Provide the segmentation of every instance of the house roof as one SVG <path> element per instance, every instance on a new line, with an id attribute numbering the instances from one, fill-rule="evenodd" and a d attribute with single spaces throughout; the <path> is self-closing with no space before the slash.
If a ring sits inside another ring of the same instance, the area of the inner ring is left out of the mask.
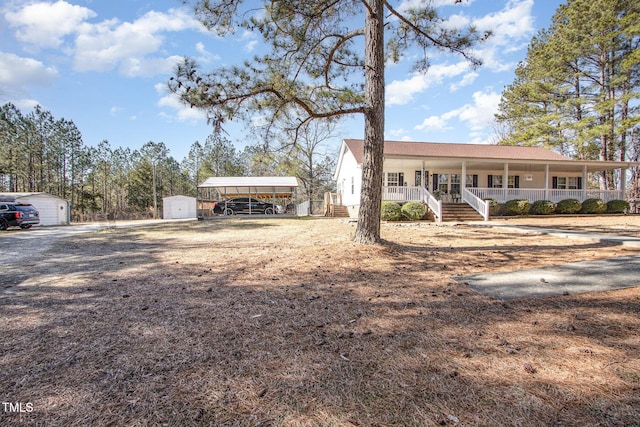
<path id="1" fill-rule="evenodd" d="M 274 194 L 291 193 L 294 189 L 298 187 L 297 177 L 210 177 L 197 187 L 202 188 L 216 188 L 219 192 L 229 194 L 248 194 L 255 193 Z"/>
<path id="2" fill-rule="evenodd" d="M 385 141 L 384 146 L 384 154 L 390 156 L 449 158 L 480 159 L 490 159 L 524 161 L 572 161 L 572 159 L 542 147 L 515 146 L 468 144 L 421 142 Z M 351 139 L 345 139 L 344 143 L 354 156 L 358 164 L 363 162 L 363 140 Z"/>

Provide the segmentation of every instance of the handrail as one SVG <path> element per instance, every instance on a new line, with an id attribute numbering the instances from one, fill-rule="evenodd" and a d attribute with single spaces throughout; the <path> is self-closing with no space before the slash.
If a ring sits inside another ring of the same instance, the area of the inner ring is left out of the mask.
<path id="1" fill-rule="evenodd" d="M 490 214 L 490 202 L 481 199 L 475 195 L 470 191 L 464 187 L 462 195 L 462 201 L 466 203 L 478 212 L 484 219 L 484 221 L 488 221 Z"/>
<path id="2" fill-rule="evenodd" d="M 429 207 L 434 214 L 437 222 L 442 222 L 442 202 L 434 197 L 426 188 L 427 187 L 422 186 L 423 198 L 424 201 Z"/>

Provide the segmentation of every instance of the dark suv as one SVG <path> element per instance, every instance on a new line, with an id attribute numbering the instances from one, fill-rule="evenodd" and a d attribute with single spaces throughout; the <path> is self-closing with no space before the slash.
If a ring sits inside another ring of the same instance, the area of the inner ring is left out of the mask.
<path id="1" fill-rule="evenodd" d="M 0 230 L 6 230 L 7 228 L 12 226 L 24 229 L 30 228 L 34 225 L 39 224 L 39 212 L 30 204 L 16 203 L 0 202 Z"/>
<path id="2" fill-rule="evenodd" d="M 260 213 L 269 215 L 280 212 L 279 206 L 253 198 L 247 197 L 239 197 L 215 202 L 212 211 L 215 213 L 227 215 L 233 215 L 239 213 Z"/>

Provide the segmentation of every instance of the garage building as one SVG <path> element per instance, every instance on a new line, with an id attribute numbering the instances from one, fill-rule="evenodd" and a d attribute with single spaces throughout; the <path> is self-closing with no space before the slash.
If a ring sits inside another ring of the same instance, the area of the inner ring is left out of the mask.
<path id="1" fill-rule="evenodd" d="M 70 221 L 70 203 L 66 200 L 50 194 L 41 192 L 35 193 L 18 193 L 12 192 L 10 193 L 0 193 L 0 198 L 5 201 L 10 202 L 30 204 L 34 206 L 39 211 L 40 225 L 46 226 L 59 225 L 69 225 Z"/>

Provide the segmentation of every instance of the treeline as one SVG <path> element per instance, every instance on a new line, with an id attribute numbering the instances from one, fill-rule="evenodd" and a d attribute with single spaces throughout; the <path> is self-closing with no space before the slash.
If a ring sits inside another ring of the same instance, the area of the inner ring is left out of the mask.
<path id="1" fill-rule="evenodd" d="M 243 176 L 288 175 L 299 176 L 301 184 L 300 198 L 321 198 L 324 191 L 332 188 L 331 176 L 334 165 L 333 155 L 316 152 L 310 157 L 303 146 L 289 147 L 286 152 L 268 151 L 259 145 L 246 147 L 243 151 L 237 151 L 232 142 L 218 134 L 210 134 L 203 143 L 197 141 L 193 143 L 187 156 L 181 161 L 176 160 L 163 142 L 148 141 L 138 151 L 127 147 L 112 147 L 106 139 L 95 146 L 85 145 L 80 131 L 71 120 L 58 119 L 38 105 L 29 114 L 23 114 L 15 105 L 8 103 L 0 107 L 0 192 L 46 192 L 70 201 L 73 221 L 95 220 L 99 215 L 107 214 L 116 219 L 128 219 L 158 217 L 162 211 L 162 198 L 175 195 L 197 196 L 197 185 L 209 176 Z"/>
<path id="2" fill-rule="evenodd" d="M 518 145 L 542 145 L 575 158 L 612 161 L 637 161 L 640 156 L 639 102 L 640 96 L 640 2 L 629 0 L 570 0 L 556 11 L 550 28 L 540 31 L 531 41 L 526 59 L 517 68 L 515 81 L 504 90 L 497 119 L 500 143 Z M 603 173 L 599 180 L 602 188 L 613 188 L 619 178 L 611 173 Z M 633 170 L 632 180 L 637 188 L 637 170 Z"/>

